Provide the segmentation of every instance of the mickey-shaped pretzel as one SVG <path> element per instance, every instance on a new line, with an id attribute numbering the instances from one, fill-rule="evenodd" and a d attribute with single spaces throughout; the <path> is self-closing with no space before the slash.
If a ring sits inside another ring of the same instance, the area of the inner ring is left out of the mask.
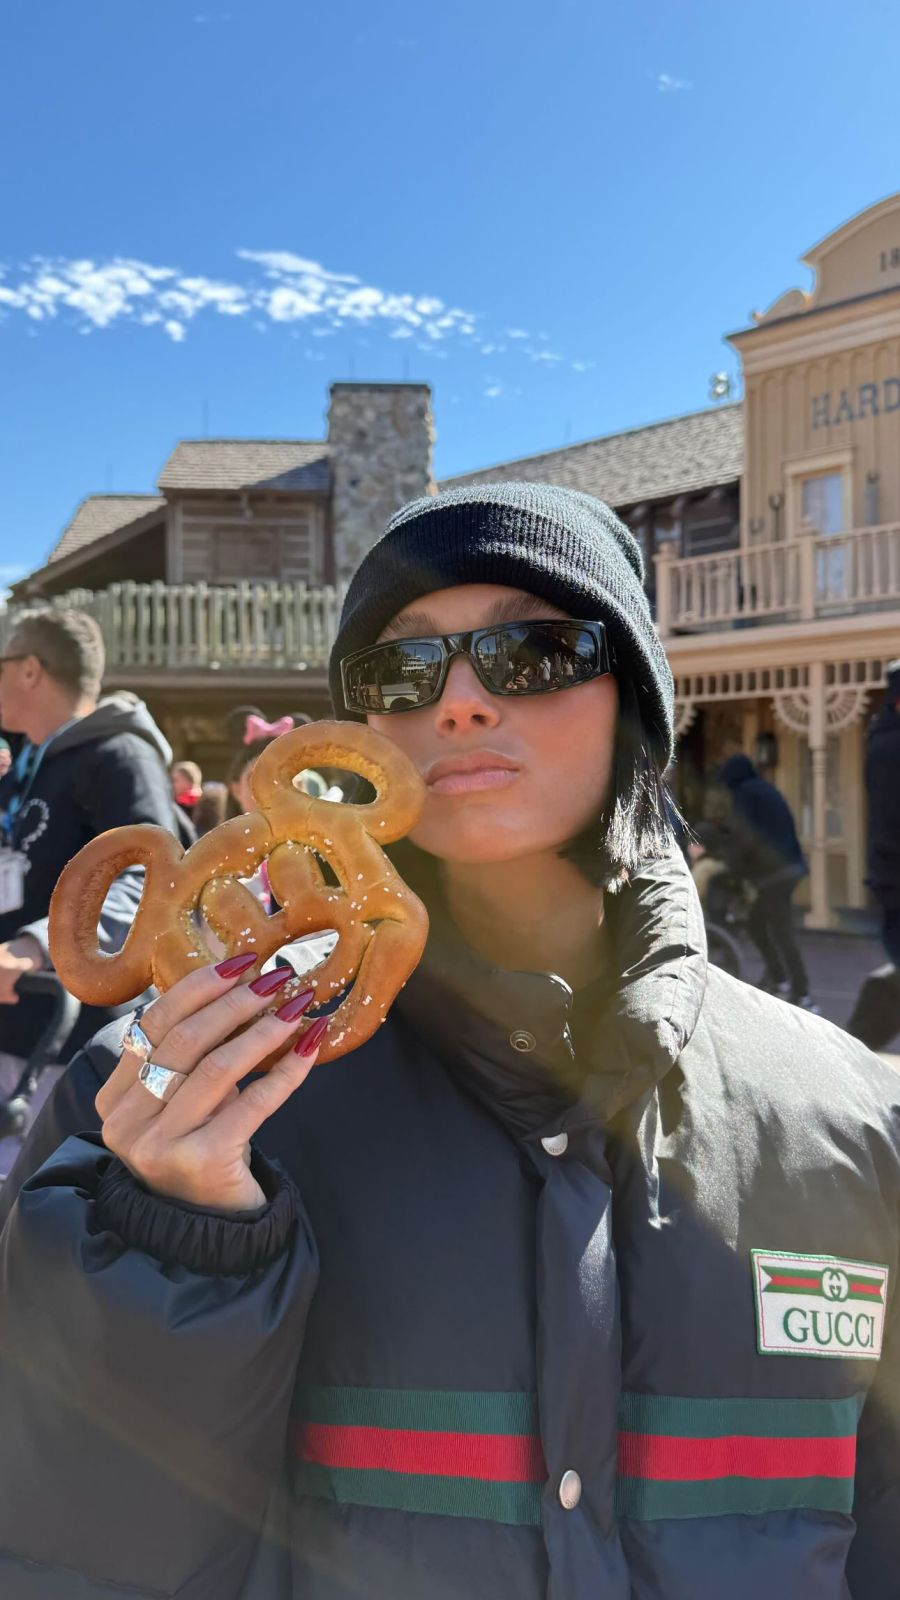
<path id="1" fill-rule="evenodd" d="M 425 793 L 422 779 L 407 757 L 389 740 L 364 725 L 320 722 L 283 734 L 264 750 L 252 771 L 251 788 L 258 810 L 219 825 L 185 852 L 170 833 L 151 825 L 132 825 L 108 831 L 93 840 L 64 868 L 50 906 L 50 949 L 55 968 L 65 987 L 85 1003 L 108 1006 L 128 1002 L 153 983 L 163 991 L 198 965 L 217 959 L 206 945 L 202 924 L 209 925 L 230 956 L 253 950 L 262 962 L 293 940 L 327 930 L 339 933 L 337 945 L 324 963 L 291 987 L 315 987 L 320 1007 L 344 995 L 331 1017 L 318 1059 L 326 1061 L 355 1048 L 372 1035 L 421 957 L 429 924 L 424 907 L 403 882 L 380 847 L 409 833 L 421 814 Z M 98 949 L 97 926 L 105 897 L 116 876 L 134 864 L 145 868 L 145 885 L 138 910 L 121 952 L 110 956 Z M 337 804 L 303 794 L 292 782 L 299 770 L 326 765 L 358 773 L 372 783 L 377 796 L 370 804 Z M 269 917 L 245 882 L 265 860 L 279 911 Z M 322 863 L 327 863 L 338 883 L 328 883 Z"/>

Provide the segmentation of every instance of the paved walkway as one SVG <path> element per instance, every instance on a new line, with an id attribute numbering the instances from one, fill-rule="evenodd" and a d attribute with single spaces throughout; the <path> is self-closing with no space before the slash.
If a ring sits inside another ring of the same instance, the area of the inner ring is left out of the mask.
<path id="1" fill-rule="evenodd" d="M 849 1018 L 862 981 L 869 972 L 885 963 L 886 957 L 878 940 L 841 933 L 815 933 L 804 931 L 798 936 L 810 978 L 811 992 L 823 1015 L 842 1026 Z M 747 942 L 744 946 L 746 952 L 745 977 L 751 982 L 761 969 L 761 962 L 752 945 Z M 892 1044 L 894 1062 L 900 1069 L 900 1035 Z"/>

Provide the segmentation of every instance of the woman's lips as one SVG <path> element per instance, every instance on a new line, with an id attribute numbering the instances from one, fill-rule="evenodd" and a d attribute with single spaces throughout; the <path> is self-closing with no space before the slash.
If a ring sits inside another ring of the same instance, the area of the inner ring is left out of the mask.
<path id="1" fill-rule="evenodd" d="M 507 767 L 480 767 L 473 770 L 461 770 L 447 773 L 429 782 L 429 791 L 433 794 L 449 795 L 504 788 L 515 782 L 519 774 L 517 770 Z"/>

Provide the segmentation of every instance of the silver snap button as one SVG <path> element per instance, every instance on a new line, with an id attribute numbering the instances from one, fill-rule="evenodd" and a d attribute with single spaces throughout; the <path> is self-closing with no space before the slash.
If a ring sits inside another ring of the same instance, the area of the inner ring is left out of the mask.
<path id="1" fill-rule="evenodd" d="M 523 1053 L 534 1051 L 537 1042 L 535 1036 L 526 1029 L 516 1029 L 509 1035 L 509 1043 L 516 1050 Z"/>
<path id="2" fill-rule="evenodd" d="M 550 1155 L 556 1157 L 563 1155 L 568 1148 L 569 1136 L 565 1131 L 555 1135 L 542 1138 L 541 1143 L 545 1151 Z"/>
<path id="3" fill-rule="evenodd" d="M 559 1488 L 559 1499 L 564 1509 L 571 1510 L 578 1506 L 582 1492 L 582 1484 L 579 1474 L 575 1471 L 570 1469 L 563 1474 Z"/>

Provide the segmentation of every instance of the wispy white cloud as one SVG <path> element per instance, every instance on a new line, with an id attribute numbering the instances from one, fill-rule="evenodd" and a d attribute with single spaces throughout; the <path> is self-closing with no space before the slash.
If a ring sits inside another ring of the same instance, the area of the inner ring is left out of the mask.
<path id="1" fill-rule="evenodd" d="M 448 349 L 464 347 L 488 359 L 503 355 L 509 347 L 521 359 L 548 367 L 563 362 L 563 356 L 546 345 L 549 335 L 517 327 L 490 331 L 481 315 L 430 294 L 385 289 L 288 251 L 241 249 L 235 253 L 242 269 L 229 278 L 207 276 L 123 256 L 110 259 L 33 257 L 16 268 L 0 266 L 0 321 L 22 318 L 33 332 L 56 323 L 66 323 L 85 335 L 123 324 L 158 330 L 174 343 L 184 343 L 197 319 L 215 317 L 244 322 L 262 333 L 274 326 L 302 329 L 319 340 L 351 328 L 357 335 L 378 331 L 394 340 L 410 340 L 431 358 L 445 359 Z"/>
<path id="2" fill-rule="evenodd" d="M 685 91 L 692 90 L 694 86 L 692 82 L 674 76 L 666 72 L 659 72 L 655 78 L 657 90 L 663 93 Z"/>
<path id="3" fill-rule="evenodd" d="M 238 250 L 238 258 L 255 270 L 246 282 L 224 281 L 126 258 L 98 262 L 88 259 L 31 259 L 17 273 L 0 271 L 0 313 L 20 312 L 36 323 L 47 322 L 68 311 L 79 326 L 100 330 L 121 321 L 159 327 L 175 341 L 181 341 L 193 320 L 206 311 L 229 317 L 262 318 L 274 323 L 317 323 L 313 331 L 322 336 L 344 325 L 380 324 L 400 336 L 416 336 L 435 344 L 451 337 L 469 339 L 476 335 L 476 315 L 432 296 L 388 291 L 366 284 L 353 275 L 332 272 L 317 263 L 284 251 Z"/>

